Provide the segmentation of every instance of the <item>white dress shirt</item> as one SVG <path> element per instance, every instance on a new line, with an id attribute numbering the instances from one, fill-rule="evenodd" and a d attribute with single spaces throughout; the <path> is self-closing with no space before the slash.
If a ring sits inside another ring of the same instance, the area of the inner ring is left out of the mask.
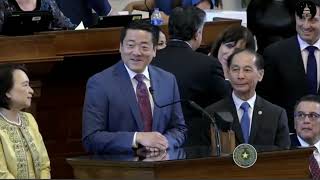
<path id="1" fill-rule="evenodd" d="M 236 96 L 234 92 L 232 92 L 232 96 L 234 103 L 236 107 L 238 117 L 240 125 L 241 123 L 241 119 L 243 115 L 244 112 L 243 109 L 240 108 L 242 104 L 242 103 L 247 102 L 248 102 L 249 106 L 250 106 L 248 110 L 248 113 L 250 121 L 249 133 L 250 135 L 252 122 L 253 112 L 254 106 L 256 98 L 256 92 L 253 97 L 252 97 L 246 101 L 243 100 Z"/>

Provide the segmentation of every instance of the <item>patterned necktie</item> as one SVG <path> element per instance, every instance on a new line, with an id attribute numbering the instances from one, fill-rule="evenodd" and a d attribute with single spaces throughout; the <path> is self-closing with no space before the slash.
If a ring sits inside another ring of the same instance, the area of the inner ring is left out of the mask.
<path id="1" fill-rule="evenodd" d="M 312 176 L 312 179 L 320 179 L 320 169 L 318 163 L 315 158 L 314 155 L 315 154 L 311 154 L 309 158 L 309 169 Z"/>
<path id="2" fill-rule="evenodd" d="M 241 119 L 241 124 L 242 132 L 245 143 L 248 143 L 249 137 L 250 120 L 248 112 L 248 110 L 250 106 L 247 102 L 243 102 L 241 106 L 240 107 L 243 111 L 243 115 Z"/>
<path id="3" fill-rule="evenodd" d="M 151 107 L 150 103 L 148 90 L 146 85 L 143 80 L 145 76 L 142 74 L 138 74 L 134 77 L 138 82 L 136 90 L 136 93 L 138 101 L 140 112 L 143 121 L 144 127 L 144 131 L 146 132 L 150 132 L 152 129 L 152 116 Z"/>
<path id="4" fill-rule="evenodd" d="M 317 64 L 316 59 L 314 53 L 314 51 L 318 48 L 314 46 L 309 46 L 305 49 L 307 49 L 309 53 L 308 55 L 307 68 L 307 76 L 308 88 L 309 94 L 317 94 Z"/>

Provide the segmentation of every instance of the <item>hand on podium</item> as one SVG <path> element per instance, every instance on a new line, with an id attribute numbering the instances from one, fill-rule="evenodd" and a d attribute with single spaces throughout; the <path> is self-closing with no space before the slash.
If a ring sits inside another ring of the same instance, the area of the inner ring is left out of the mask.
<path id="1" fill-rule="evenodd" d="M 169 155 L 166 150 L 162 151 L 158 149 L 153 151 L 147 150 L 151 148 L 142 147 L 144 148 L 141 148 L 137 149 L 136 153 L 139 157 L 140 160 L 145 161 L 156 161 L 169 160 Z"/>
<path id="2" fill-rule="evenodd" d="M 168 142 L 167 138 L 160 133 L 158 132 L 137 132 L 136 137 L 136 142 L 146 148 L 146 150 L 151 151 L 165 151 L 168 147 Z"/>

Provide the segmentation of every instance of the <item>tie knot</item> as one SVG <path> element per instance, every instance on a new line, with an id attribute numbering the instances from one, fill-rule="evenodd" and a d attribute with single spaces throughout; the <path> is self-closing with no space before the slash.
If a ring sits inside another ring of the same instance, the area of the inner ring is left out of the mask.
<path id="1" fill-rule="evenodd" d="M 309 46 L 305 49 L 307 49 L 309 53 L 314 53 L 314 51 L 318 48 L 314 46 Z"/>
<path id="2" fill-rule="evenodd" d="M 142 74 L 136 74 L 134 78 L 139 82 L 141 82 L 139 83 L 143 82 L 145 76 Z"/>
<path id="3" fill-rule="evenodd" d="M 248 102 L 243 102 L 240 107 L 242 109 L 245 111 L 249 111 L 248 110 L 250 106 Z"/>

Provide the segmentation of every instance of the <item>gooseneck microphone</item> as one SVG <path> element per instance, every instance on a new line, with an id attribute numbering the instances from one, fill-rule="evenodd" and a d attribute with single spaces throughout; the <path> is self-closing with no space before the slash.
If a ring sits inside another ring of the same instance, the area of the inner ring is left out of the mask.
<path id="1" fill-rule="evenodd" d="M 202 113 L 205 117 L 209 119 L 215 130 L 216 151 L 216 155 L 219 157 L 221 154 L 221 143 L 220 132 L 218 128 L 217 124 L 214 117 L 212 116 L 200 106 L 192 100 L 182 99 L 163 105 L 159 106 L 161 105 L 157 104 L 156 100 L 154 96 L 154 91 L 152 87 L 149 87 L 149 91 L 152 97 L 154 104 L 159 108 L 161 108 L 176 104 L 176 103 L 182 103 L 186 102 L 187 103 L 193 108 Z"/>
<path id="2" fill-rule="evenodd" d="M 182 99 L 175 101 L 174 101 L 170 103 L 163 105 L 160 106 L 155 100 L 154 93 L 154 91 L 152 87 L 149 87 L 149 91 L 151 95 L 155 105 L 159 108 L 161 108 L 176 104 L 177 103 L 184 102 L 187 101 Z"/>

